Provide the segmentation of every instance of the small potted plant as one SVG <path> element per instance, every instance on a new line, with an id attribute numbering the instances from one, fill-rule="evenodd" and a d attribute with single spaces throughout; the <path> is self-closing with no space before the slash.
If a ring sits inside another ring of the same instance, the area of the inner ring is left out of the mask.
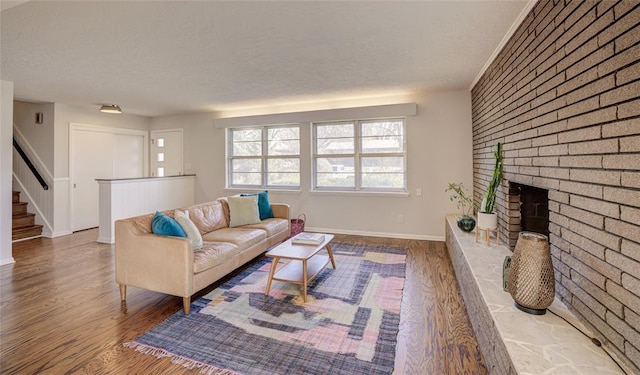
<path id="1" fill-rule="evenodd" d="M 470 232 L 475 228 L 476 222 L 474 218 L 470 215 L 475 207 L 475 204 L 472 197 L 467 192 L 462 183 L 449 183 L 445 192 L 452 192 L 449 200 L 456 202 L 458 209 L 462 209 L 462 215 L 457 218 L 457 224 L 460 229 L 466 232 Z"/>
<path id="2" fill-rule="evenodd" d="M 485 229 L 495 229 L 498 227 L 497 222 L 497 215 L 494 211 L 494 209 L 496 198 L 496 193 L 498 186 L 502 183 L 503 167 L 502 148 L 502 144 L 498 142 L 497 148 L 494 154 L 495 163 L 492 177 L 480 207 L 480 211 L 478 214 L 478 227 Z"/>

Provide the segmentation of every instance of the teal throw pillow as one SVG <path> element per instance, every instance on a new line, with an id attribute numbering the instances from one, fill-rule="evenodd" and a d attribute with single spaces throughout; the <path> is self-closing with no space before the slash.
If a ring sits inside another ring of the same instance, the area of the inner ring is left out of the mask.
<path id="1" fill-rule="evenodd" d="M 258 195 L 258 208 L 261 221 L 262 220 L 270 218 L 275 218 L 269 201 L 268 195 L 268 191 L 266 190 L 262 192 L 257 194 L 241 194 L 241 196 L 253 196 Z"/>
<path id="2" fill-rule="evenodd" d="M 187 237 L 186 234 L 182 228 L 175 220 L 168 216 L 160 212 L 156 212 L 153 218 L 152 223 L 152 230 L 154 234 L 169 236 L 183 237 Z"/>

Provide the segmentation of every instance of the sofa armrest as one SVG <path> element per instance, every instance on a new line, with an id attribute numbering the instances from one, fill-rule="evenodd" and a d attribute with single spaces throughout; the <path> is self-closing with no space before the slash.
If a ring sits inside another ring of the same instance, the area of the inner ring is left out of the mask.
<path id="1" fill-rule="evenodd" d="M 115 224 L 115 261 L 116 280 L 120 285 L 133 286 L 177 296 L 190 297 L 193 293 L 193 264 L 194 260 L 192 247 L 190 242 L 187 238 L 183 238 L 142 233 L 136 228 L 134 222 L 129 220 L 117 220 Z"/>
<path id="2" fill-rule="evenodd" d="M 290 210 L 290 206 L 288 204 L 278 203 L 271 203 L 271 207 L 274 215 L 275 216 L 273 217 L 286 219 L 288 223 L 288 232 L 287 237 L 289 237 L 291 232 Z"/>
<path id="3" fill-rule="evenodd" d="M 288 204 L 276 203 L 271 203 L 271 207 L 274 215 L 274 217 L 279 218 L 290 220 L 290 207 Z"/>

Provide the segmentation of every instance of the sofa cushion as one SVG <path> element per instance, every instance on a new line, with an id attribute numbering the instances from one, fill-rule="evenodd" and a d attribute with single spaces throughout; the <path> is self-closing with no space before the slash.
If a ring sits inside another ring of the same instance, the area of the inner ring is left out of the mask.
<path id="1" fill-rule="evenodd" d="M 227 197 L 230 213 L 230 218 L 229 227 L 236 227 L 251 224 L 255 224 L 260 222 L 260 218 L 258 206 L 258 196 L 249 196 L 245 197 Z"/>
<path id="2" fill-rule="evenodd" d="M 190 220 L 188 211 L 176 210 L 174 212 L 174 218 L 183 229 L 188 239 L 191 241 L 193 250 L 197 250 L 201 248 L 203 244 L 202 237 L 198 229 L 192 221 Z"/>
<path id="3" fill-rule="evenodd" d="M 287 230 L 289 224 L 286 219 L 276 218 L 269 219 L 263 220 L 260 223 L 251 225 L 244 226 L 243 228 L 252 228 L 265 230 L 269 237 L 279 233 Z"/>
<path id="4" fill-rule="evenodd" d="M 210 202 L 188 207 L 185 210 L 189 212 L 189 217 L 194 223 L 202 235 L 220 228 L 228 227 L 228 222 L 225 217 L 222 205 L 219 201 Z"/>
<path id="5" fill-rule="evenodd" d="M 146 234 L 152 233 L 151 223 L 153 219 L 154 215 L 152 214 L 147 214 L 149 215 L 138 216 L 131 219 L 135 224 L 136 228 L 141 232 L 145 234 Z"/>
<path id="6" fill-rule="evenodd" d="M 268 191 L 266 190 L 257 194 L 241 194 L 241 196 L 258 196 L 258 207 L 260 218 L 260 220 L 264 220 L 270 218 L 274 218 L 273 212 L 271 208 L 268 196 Z"/>
<path id="7" fill-rule="evenodd" d="M 239 253 L 237 246 L 231 243 L 225 242 L 204 242 L 202 248 L 199 250 L 194 252 L 194 273 L 198 273 L 218 265 L 230 259 Z"/>
<path id="8" fill-rule="evenodd" d="M 172 218 L 160 212 L 156 212 L 152 220 L 152 229 L 154 234 L 169 236 L 186 237 L 186 234 L 180 225 Z"/>
<path id="9" fill-rule="evenodd" d="M 156 214 L 148 214 L 126 219 L 129 220 L 133 220 L 137 229 L 142 233 L 149 234 L 153 233 L 152 224 L 153 219 Z M 168 211 L 163 211 L 161 212 L 171 218 L 173 218 L 173 210 Z"/>
<path id="10" fill-rule="evenodd" d="M 239 251 L 243 251 L 248 248 L 267 238 L 266 231 L 259 229 L 251 229 L 242 227 L 244 228 L 223 228 L 203 235 L 203 241 L 220 242 L 227 242 L 235 244 L 238 248 Z"/>
<path id="11" fill-rule="evenodd" d="M 228 204 L 227 197 L 222 197 L 217 199 L 217 201 L 221 204 L 223 208 L 223 212 L 228 223 L 229 221 L 230 223 L 230 215 L 229 208 Z"/>

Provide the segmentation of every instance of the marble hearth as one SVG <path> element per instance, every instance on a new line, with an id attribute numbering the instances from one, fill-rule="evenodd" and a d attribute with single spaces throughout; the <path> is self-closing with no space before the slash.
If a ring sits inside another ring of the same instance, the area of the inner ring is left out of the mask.
<path id="1" fill-rule="evenodd" d="M 539 316 L 529 315 L 515 308 L 510 294 L 502 289 L 502 268 L 504 257 L 513 253 L 503 245 L 476 243 L 474 233 L 463 233 L 456 225 L 456 215 L 448 215 L 445 220 L 447 245 L 470 319 L 476 333 L 480 347 L 490 374 L 536 374 L 591 374 L 604 375 L 624 373 L 605 352 L 603 347 L 599 347 L 558 316 L 549 313 Z M 567 320 L 592 336 L 593 336 L 557 297 L 549 309 Z"/>

